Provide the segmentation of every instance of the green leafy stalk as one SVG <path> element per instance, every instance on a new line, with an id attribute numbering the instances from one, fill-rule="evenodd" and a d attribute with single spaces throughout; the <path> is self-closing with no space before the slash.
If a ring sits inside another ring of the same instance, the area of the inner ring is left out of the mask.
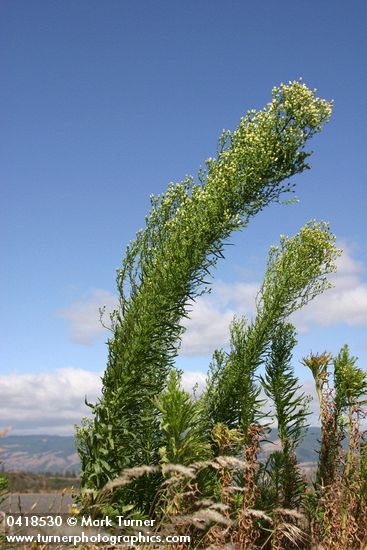
<path id="1" fill-rule="evenodd" d="M 108 342 L 109 352 L 107 368 L 103 377 L 103 397 L 92 407 L 94 421 L 78 431 L 78 441 L 83 467 L 83 485 L 99 488 L 126 467 L 155 463 L 159 457 L 159 429 L 154 399 L 165 386 L 168 373 L 177 354 L 183 330 L 182 318 L 188 315 L 189 305 L 203 290 L 208 277 L 219 258 L 223 256 L 223 244 L 233 231 L 245 227 L 252 217 L 273 201 L 279 201 L 281 196 L 294 187 L 288 181 L 289 177 L 308 168 L 306 160 L 310 153 L 305 151 L 306 142 L 330 119 L 331 104 L 319 98 L 302 83 L 293 82 L 273 89 L 272 99 L 267 108 L 259 112 L 251 111 L 242 119 L 234 132 L 224 132 L 220 138 L 217 158 L 206 161 L 206 169 L 200 171 L 197 185 L 190 176 L 182 183 L 169 185 L 167 192 L 161 196 L 152 197 L 152 211 L 146 219 L 146 228 L 138 233 L 135 240 L 129 244 L 117 280 L 121 306 L 112 316 L 112 336 Z"/>
<path id="2" fill-rule="evenodd" d="M 171 370 L 168 380 L 167 387 L 155 400 L 155 404 L 159 413 L 160 428 L 162 435 L 162 446 L 159 451 L 161 456 L 161 462 L 166 465 L 166 463 L 187 465 L 200 460 L 204 460 L 210 457 L 210 447 L 205 438 L 200 428 L 199 421 L 200 410 L 197 404 L 190 395 L 180 387 L 181 375 L 179 371 Z"/>
<path id="3" fill-rule="evenodd" d="M 274 407 L 274 415 L 277 421 L 278 429 L 278 436 L 281 442 L 282 450 L 273 454 L 273 459 L 268 462 L 273 466 L 267 471 L 271 478 L 275 480 L 276 490 L 276 500 L 271 504 L 285 508 L 297 508 L 300 504 L 304 494 L 305 482 L 297 466 L 296 455 L 296 449 L 305 434 L 309 399 L 300 391 L 301 387 L 291 365 L 292 351 L 296 344 L 295 329 L 291 324 L 280 324 L 272 339 L 270 353 L 266 361 L 265 374 L 261 379 L 266 395 L 272 400 Z"/>
<path id="4" fill-rule="evenodd" d="M 346 477 L 348 478 L 351 472 L 353 463 L 353 438 L 354 414 L 360 412 L 362 405 L 367 404 L 367 373 L 356 366 L 357 358 L 350 355 L 348 345 L 343 346 L 338 355 L 334 360 L 334 374 L 335 396 L 336 409 L 339 421 L 342 414 L 345 413 L 347 418 L 349 436 L 346 471 Z"/>
<path id="5" fill-rule="evenodd" d="M 328 486 L 334 481 L 337 474 L 337 459 L 341 452 L 341 445 L 346 433 L 344 429 L 348 429 L 348 449 L 345 473 L 347 478 L 352 470 L 353 456 L 353 434 L 355 422 L 355 413 L 359 414 L 366 403 L 367 389 L 367 373 L 356 366 L 357 358 L 350 355 L 348 346 L 344 345 L 337 357 L 333 359 L 331 354 L 324 353 L 316 355 L 312 354 L 303 360 L 303 364 L 310 369 L 314 377 L 316 389 L 320 403 L 320 411 L 322 430 L 321 448 L 316 479 L 318 485 Z M 329 387 L 331 383 L 330 377 L 333 377 L 333 388 Z M 329 368 L 332 362 L 334 369 L 333 373 Z"/>
<path id="6" fill-rule="evenodd" d="M 328 225 L 325 223 L 309 222 L 292 238 L 281 236 L 280 247 L 271 247 L 265 278 L 257 299 L 257 313 L 254 321 L 246 325 L 242 325 L 242 337 L 238 333 L 241 329 L 238 324 L 234 323 L 236 345 L 232 347 L 227 359 L 221 351 L 214 356 L 220 359 L 209 377 L 208 388 L 203 397 L 207 412 L 208 423 L 221 422 L 231 427 L 240 427 L 246 433 L 251 422 L 255 420 L 257 412 L 256 396 L 260 391 L 255 389 L 254 380 L 256 369 L 265 359 L 270 342 L 278 327 L 288 316 L 331 286 L 327 279 L 327 275 L 336 270 L 335 261 L 340 252 L 335 246 L 335 236 L 331 234 Z"/>
<path id="7" fill-rule="evenodd" d="M 366 488 L 366 452 L 359 421 L 366 416 L 367 373 L 356 366 L 357 358 L 350 355 L 349 348 L 345 345 L 334 360 L 330 354 L 311 355 L 303 360 L 304 364 L 310 368 L 314 377 L 317 391 L 320 401 L 320 412 L 322 433 L 314 496 L 317 506 L 314 511 L 313 523 L 320 532 L 322 547 L 334 542 L 342 548 L 356 547 L 365 536 Z M 332 362 L 334 369 L 329 369 Z M 337 537 L 335 532 L 337 526 Z"/>
<path id="8" fill-rule="evenodd" d="M 206 390 L 202 397 L 203 405 L 203 422 L 207 425 L 207 430 L 211 430 L 216 424 L 224 424 L 230 429 L 240 428 L 246 439 L 249 426 L 264 416 L 261 412 L 260 387 L 255 378 L 255 372 L 261 361 L 262 356 L 261 349 L 257 348 L 259 341 L 253 324 L 247 325 L 246 320 L 235 318 L 230 327 L 230 350 L 228 354 L 219 349 L 215 352 L 210 366 Z"/>

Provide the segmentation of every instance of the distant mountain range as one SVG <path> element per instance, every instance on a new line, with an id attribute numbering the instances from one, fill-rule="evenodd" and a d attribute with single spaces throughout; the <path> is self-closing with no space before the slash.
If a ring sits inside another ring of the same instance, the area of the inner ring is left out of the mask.
<path id="1" fill-rule="evenodd" d="M 0 440 L 0 458 L 2 462 L 0 469 L 7 471 L 15 471 L 39 473 L 62 474 L 80 474 L 80 462 L 75 446 L 74 436 L 31 435 L 25 436 L 8 435 Z M 297 453 L 299 462 L 304 464 L 306 469 L 311 468 L 317 460 L 317 455 L 316 451 L 319 447 L 320 433 L 320 428 L 314 427 L 309 429 L 305 438 L 298 449 Z M 272 430 L 268 442 L 263 443 L 261 458 L 264 458 L 279 447 L 276 430 Z"/>
<path id="2" fill-rule="evenodd" d="M 318 458 L 318 454 L 317 453 L 320 447 L 321 433 L 321 429 L 318 427 L 310 427 L 307 431 L 306 435 L 297 450 L 297 458 L 299 463 L 308 463 L 317 462 Z M 278 438 L 277 430 L 272 430 L 267 438 L 271 441 L 263 443 L 262 447 L 263 451 L 262 455 L 265 456 L 276 450 L 280 447 L 280 442 Z"/>
<path id="3" fill-rule="evenodd" d="M 17 471 L 39 473 L 59 473 L 64 475 L 68 473 L 74 473 L 78 474 L 80 470 L 80 462 L 75 446 L 75 441 L 73 436 L 33 435 L 22 436 L 12 435 L 8 435 L 0 440 L 0 459 L 2 463 L 0 466 L 5 471 Z"/>

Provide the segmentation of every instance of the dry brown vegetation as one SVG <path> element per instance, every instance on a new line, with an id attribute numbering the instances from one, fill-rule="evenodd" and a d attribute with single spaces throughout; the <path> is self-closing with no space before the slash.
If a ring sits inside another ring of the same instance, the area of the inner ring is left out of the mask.
<path id="1" fill-rule="evenodd" d="M 192 544 L 174 544 L 171 548 L 218 548 L 280 550 L 306 549 L 339 550 L 363 549 L 367 543 L 366 515 L 367 511 L 367 473 L 366 448 L 361 423 L 365 416 L 364 399 L 366 388 L 366 376 L 356 365 L 345 346 L 336 359 L 327 354 L 311 355 L 303 361 L 313 373 L 320 400 L 320 414 L 322 426 L 321 446 L 317 471 L 311 484 L 307 482 L 299 470 L 294 453 L 289 454 L 292 460 L 286 465 L 294 471 L 285 484 L 283 465 L 277 461 L 284 449 L 273 452 L 275 461 L 259 462 L 260 441 L 266 436 L 266 428 L 256 423 L 250 425 L 246 437 L 237 429 L 230 429 L 222 424 L 217 424 L 212 431 L 212 440 L 218 450 L 217 456 L 188 464 L 163 464 L 129 469 L 99 492 L 87 494 L 81 508 L 97 517 L 106 511 L 120 491 L 145 479 L 158 476 L 161 480 L 150 514 L 158 520 L 156 530 L 163 538 L 167 533 L 184 534 L 191 536 Z M 140 517 L 132 499 L 131 517 Z"/>

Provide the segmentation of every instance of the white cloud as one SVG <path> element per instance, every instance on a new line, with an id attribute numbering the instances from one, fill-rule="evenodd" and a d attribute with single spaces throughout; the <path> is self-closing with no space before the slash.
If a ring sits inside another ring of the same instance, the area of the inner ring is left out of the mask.
<path id="1" fill-rule="evenodd" d="M 99 309 L 105 307 L 104 323 L 108 324 L 110 312 L 117 308 L 118 302 L 117 297 L 113 294 L 107 291 L 99 289 L 95 289 L 90 292 L 89 296 L 76 301 L 67 308 L 61 311 L 59 314 L 69 322 L 71 338 L 77 343 L 84 345 L 92 345 L 97 338 L 106 331 L 100 321 L 100 316 Z"/>
<path id="2" fill-rule="evenodd" d="M 1 396 L 0 409 L 1 424 L 13 427 L 13 433 L 45 433 L 62 435 L 73 432 L 73 424 L 80 422 L 81 417 L 89 413 L 84 401 L 86 395 L 88 400 L 94 402 L 99 394 L 101 389 L 100 374 L 76 368 L 63 368 L 52 372 L 44 372 L 33 374 L 8 374 L 0 377 Z"/>
<path id="3" fill-rule="evenodd" d="M 307 331 L 314 325 L 329 326 L 341 323 L 351 326 L 363 326 L 367 325 L 367 285 L 362 279 L 361 275 L 364 270 L 362 263 L 353 258 L 351 249 L 348 245 L 342 244 L 343 252 L 342 256 L 337 260 L 338 268 L 337 273 L 330 278 L 335 287 L 327 291 L 293 316 L 292 320 L 301 331 Z"/>
<path id="4" fill-rule="evenodd" d="M 230 322 L 235 314 L 251 317 L 255 310 L 255 298 L 259 288 L 259 283 L 226 283 L 220 281 L 213 285 L 213 294 L 203 296 L 194 304 L 190 319 L 185 323 L 187 330 L 183 338 L 182 355 L 198 355 L 210 353 L 216 348 L 228 345 L 229 334 L 228 327 Z M 300 332 L 308 331 L 314 326 L 328 326 L 342 323 L 352 326 L 367 326 L 367 285 L 362 278 L 364 268 L 362 263 L 353 257 L 351 247 L 343 242 L 338 244 L 343 250 L 343 254 L 337 261 L 338 272 L 330 278 L 335 287 L 319 296 L 307 306 L 293 315 L 292 320 Z"/>
<path id="5" fill-rule="evenodd" d="M 11 434 L 35 434 L 70 435 L 74 433 L 74 424 L 79 423 L 82 417 L 90 415 L 90 410 L 85 404 L 84 399 L 94 403 L 101 393 L 101 374 L 81 369 L 68 367 L 49 372 L 4 375 L 0 377 L 1 398 L 0 405 L 1 430 L 7 426 L 12 427 Z M 182 385 L 187 391 L 191 391 L 195 384 L 198 383 L 198 392 L 202 391 L 205 385 L 206 374 L 199 372 L 186 372 L 183 374 Z"/>
<path id="6" fill-rule="evenodd" d="M 255 307 L 255 299 L 259 286 L 255 283 L 227 283 L 219 281 L 213 285 L 211 294 L 202 296 L 193 304 L 189 319 L 185 320 L 184 324 L 187 329 L 183 337 L 181 351 L 182 356 L 193 356 L 198 355 L 211 354 L 215 348 L 219 348 L 227 345 L 229 341 L 229 325 L 235 315 L 252 315 Z"/>
<path id="7" fill-rule="evenodd" d="M 227 346 L 229 338 L 229 325 L 234 315 L 245 315 L 250 318 L 255 313 L 255 298 L 259 288 L 259 282 L 239 282 L 229 283 L 217 280 L 213 285 L 211 294 L 200 297 L 192 306 L 189 319 L 184 321 L 186 331 L 183 337 L 181 352 L 181 356 L 195 356 L 211 354 L 214 349 Z M 327 326 L 342 323 L 352 326 L 360 326 L 367 325 L 367 285 L 362 279 L 363 265 L 353 257 L 351 249 L 348 245 L 342 244 L 345 253 L 338 259 L 338 272 L 331 278 L 335 287 L 317 298 L 307 306 L 291 317 L 300 332 L 309 331 L 314 325 Z M 117 306 L 117 298 L 112 293 L 101 290 L 93 290 L 89 296 L 76 302 L 62 312 L 62 316 L 69 322 L 72 339 L 79 344 L 90 345 L 105 331 L 99 320 L 99 307 L 106 305 L 105 319 L 108 319 L 108 313 Z"/>
<path id="8" fill-rule="evenodd" d="M 194 305 L 189 320 L 185 320 L 186 331 L 183 336 L 181 350 L 181 355 L 186 356 L 192 356 L 212 353 L 215 347 L 221 347 L 228 344 L 229 333 L 228 328 L 235 312 L 231 309 L 223 310 L 218 309 L 213 302 L 207 297 L 201 297 Z"/>
<path id="9" fill-rule="evenodd" d="M 202 393 L 205 387 L 206 383 L 206 373 L 195 371 L 184 371 L 182 378 L 182 386 L 186 391 L 191 393 L 195 386 L 197 386 L 196 394 Z"/>

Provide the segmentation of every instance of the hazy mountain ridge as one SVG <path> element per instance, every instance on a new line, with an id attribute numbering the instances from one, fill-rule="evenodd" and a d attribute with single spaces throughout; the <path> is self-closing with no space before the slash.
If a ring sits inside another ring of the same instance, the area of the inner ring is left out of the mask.
<path id="1" fill-rule="evenodd" d="M 14 435 L 10 435 L 0 440 L 0 452 L 1 468 L 5 471 L 20 471 L 24 472 L 62 474 L 71 473 L 80 474 L 80 462 L 75 446 L 75 440 L 73 436 L 35 435 L 20 436 Z M 317 451 L 321 433 L 319 427 L 311 427 L 297 452 L 299 462 L 308 464 L 317 462 Z M 277 431 L 273 430 L 268 437 L 268 441 L 263 443 L 260 459 L 264 458 L 279 447 L 279 441 L 277 437 Z"/>
<path id="2" fill-rule="evenodd" d="M 80 462 L 75 446 L 75 440 L 73 436 L 35 435 L 20 436 L 14 435 L 9 435 L 0 441 L 0 459 L 2 462 L 1 467 L 6 471 L 18 471 L 38 473 L 74 473 L 78 474 L 80 470 Z"/>
<path id="3" fill-rule="evenodd" d="M 306 463 L 317 462 L 318 456 L 318 450 L 320 446 L 321 430 L 319 427 L 312 427 L 308 429 L 305 437 L 297 449 L 297 458 L 300 463 Z M 262 451 L 260 455 L 261 459 L 280 448 L 280 441 L 278 438 L 277 430 L 272 430 L 268 437 L 268 441 L 262 443 Z"/>

